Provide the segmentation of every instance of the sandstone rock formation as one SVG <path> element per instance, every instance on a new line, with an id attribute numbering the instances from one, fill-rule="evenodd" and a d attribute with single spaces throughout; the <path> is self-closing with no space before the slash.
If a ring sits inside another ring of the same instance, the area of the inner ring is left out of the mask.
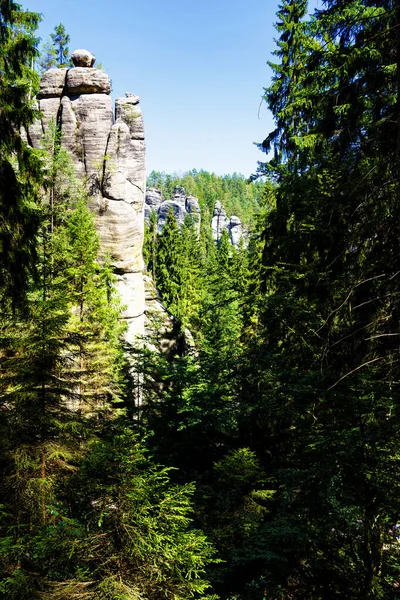
<path id="1" fill-rule="evenodd" d="M 218 242 L 221 237 L 223 230 L 226 230 L 228 226 L 228 221 L 225 209 L 223 205 L 218 201 L 216 201 L 214 207 L 214 208 L 211 226 L 212 228 L 213 239 Z"/>
<path id="2" fill-rule="evenodd" d="M 90 196 L 89 205 L 95 215 L 96 227 L 100 236 L 102 256 L 109 255 L 118 279 L 118 286 L 125 309 L 124 317 L 128 324 L 127 341 L 133 341 L 136 336 L 144 333 L 145 298 L 144 293 L 142 247 L 144 226 L 143 215 L 145 188 L 145 149 L 143 121 L 138 97 L 132 94 L 117 99 L 114 110 L 110 94 L 110 78 L 102 71 L 93 67 L 95 57 L 87 50 L 77 50 L 71 55 L 75 68 L 65 69 L 51 69 L 43 74 L 38 95 L 38 107 L 41 112 L 41 121 L 33 124 L 28 131 L 28 139 L 33 147 L 39 147 L 42 136 L 51 119 L 58 123 L 62 132 L 62 146 L 68 150 L 75 165 L 77 176 L 89 184 Z"/>
<path id="3" fill-rule="evenodd" d="M 201 216 L 201 212 L 198 199 L 193 196 L 187 196 L 183 187 L 175 187 L 172 200 L 164 200 L 160 189 L 154 188 L 147 189 L 145 198 L 144 215 L 147 224 L 153 211 L 157 216 L 157 224 L 158 232 L 161 233 L 167 218 L 168 212 L 172 210 L 179 225 L 183 224 L 186 215 L 190 215 L 196 226 L 197 231 L 200 232 Z M 215 241 L 219 241 L 224 230 L 227 230 L 232 245 L 238 246 L 244 233 L 240 219 L 234 215 L 228 218 L 224 207 L 218 200 L 214 206 L 212 221 L 211 225 L 213 238 Z"/>
<path id="4" fill-rule="evenodd" d="M 75 67 L 93 67 L 96 59 L 94 55 L 87 50 L 83 49 L 77 49 L 72 53 L 71 58 L 73 63 Z"/>
<path id="5" fill-rule="evenodd" d="M 175 187 L 172 200 L 164 200 L 161 191 L 155 188 L 149 188 L 146 193 L 145 204 L 145 218 L 148 223 L 152 211 L 157 212 L 158 232 L 161 233 L 167 218 L 168 212 L 172 210 L 179 225 L 183 225 L 186 215 L 189 215 L 194 223 L 197 231 L 200 232 L 201 217 L 201 213 L 198 199 L 193 196 L 187 196 L 184 188 L 180 187 Z"/>
<path id="6" fill-rule="evenodd" d="M 231 242 L 233 246 L 238 246 L 244 234 L 241 221 L 237 216 L 234 215 L 230 217 L 228 226 L 228 230 Z"/>
<path id="7" fill-rule="evenodd" d="M 211 225 L 213 238 L 215 241 L 219 241 L 224 230 L 227 230 L 232 245 L 238 246 L 243 235 L 243 229 L 239 217 L 232 215 L 229 220 L 224 207 L 218 200 L 214 206 L 213 216 Z"/>

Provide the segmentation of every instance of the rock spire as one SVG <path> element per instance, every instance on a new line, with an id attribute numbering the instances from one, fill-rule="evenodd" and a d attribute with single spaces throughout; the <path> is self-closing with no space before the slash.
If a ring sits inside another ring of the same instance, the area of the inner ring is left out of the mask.
<path id="1" fill-rule="evenodd" d="M 28 139 L 32 146 L 39 147 L 42 136 L 51 119 L 58 123 L 62 133 L 62 146 L 68 150 L 74 163 L 77 176 L 88 183 L 91 195 L 89 205 L 95 216 L 95 221 L 101 244 L 101 254 L 110 256 L 118 281 L 117 285 L 125 308 L 124 317 L 128 324 L 127 340 L 132 341 L 144 332 L 145 297 L 144 293 L 142 249 L 144 224 L 143 215 L 145 188 L 145 148 L 143 120 L 138 97 L 130 93 L 123 98 L 117 98 L 114 107 L 110 95 L 111 89 L 109 76 L 101 70 L 94 68 L 95 58 L 88 50 L 79 49 L 72 53 L 73 68 L 48 70 L 43 74 L 37 99 L 42 118 L 28 129 Z"/>

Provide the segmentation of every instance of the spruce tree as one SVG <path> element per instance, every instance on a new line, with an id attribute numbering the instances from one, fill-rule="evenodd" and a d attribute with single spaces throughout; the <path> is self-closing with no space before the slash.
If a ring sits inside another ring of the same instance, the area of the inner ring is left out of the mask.
<path id="1" fill-rule="evenodd" d="M 170 210 L 161 234 L 158 241 L 156 273 L 156 284 L 161 294 L 162 299 L 168 309 L 174 314 L 177 312 L 179 292 L 179 275 L 181 250 L 180 246 L 181 242 L 181 233 L 176 221 L 174 213 Z"/>
<path id="2" fill-rule="evenodd" d="M 70 41 L 70 36 L 66 32 L 64 25 L 61 23 L 54 28 L 54 33 L 50 34 L 54 47 L 56 52 L 57 64 L 59 68 L 64 68 L 69 66 L 70 61 L 69 50 L 68 45 Z"/>
<path id="3" fill-rule="evenodd" d="M 287 167 L 294 164 L 296 156 L 296 139 L 302 135 L 303 122 L 301 113 L 304 108 L 301 93 L 306 75 L 307 45 L 311 41 L 306 32 L 310 25 L 304 20 L 307 10 L 308 0 L 287 0 L 281 4 L 277 13 L 278 21 L 274 27 L 281 34 L 277 42 L 278 49 L 274 51 L 274 55 L 281 59 L 280 63 L 268 62 L 274 74 L 271 86 L 265 90 L 264 98 L 276 118 L 276 128 L 264 141 L 259 147 L 264 151 L 268 153 L 273 146 L 276 159 L 269 164 L 282 164 L 287 157 Z M 260 162 L 261 173 L 265 166 Z"/>
<path id="4" fill-rule="evenodd" d="M 3 77 L 0 92 L 0 246 L 1 253 L 0 272 L 0 292 L 4 301 L 7 297 L 14 305 L 21 304 L 29 274 L 34 270 L 35 254 L 35 238 L 40 222 L 38 203 L 41 175 L 41 166 L 39 158 L 23 139 L 20 132 L 28 127 L 36 117 L 34 106 L 29 100 L 38 83 L 36 75 L 31 68 L 37 53 L 37 41 L 33 34 L 41 18 L 38 14 L 24 11 L 11 0 L 2 0 L 0 7 L 0 71 Z"/>
<path id="5" fill-rule="evenodd" d="M 265 542 L 269 552 L 259 582 L 266 578 L 278 598 L 280 588 L 298 598 L 364 598 L 391 597 L 398 558 L 388 531 L 397 520 L 398 506 L 393 459 L 398 450 L 395 342 L 397 303 L 396 296 L 398 226 L 393 216 L 398 212 L 398 158 L 396 154 L 397 127 L 388 128 L 388 122 L 396 118 L 397 64 L 394 12 L 390 3 L 328 2 L 326 8 L 317 12 L 308 34 L 313 36 L 307 45 L 307 73 L 301 81 L 301 95 L 295 90 L 276 114 L 278 124 L 284 109 L 289 111 L 301 101 L 302 110 L 298 113 L 301 136 L 280 155 L 281 163 L 271 164 L 280 175 L 276 206 L 267 218 L 264 241 L 259 327 L 248 365 L 246 395 L 247 413 L 241 427 L 262 461 L 277 490 L 274 518 L 266 521 Z M 285 123 L 285 133 L 290 131 L 290 122 Z"/>

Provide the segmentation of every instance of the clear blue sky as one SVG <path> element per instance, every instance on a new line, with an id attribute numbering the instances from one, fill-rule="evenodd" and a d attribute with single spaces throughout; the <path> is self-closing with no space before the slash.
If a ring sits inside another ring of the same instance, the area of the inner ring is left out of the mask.
<path id="1" fill-rule="evenodd" d="M 62 0 L 21 0 L 23 7 L 43 14 L 39 35 L 46 42 L 55 25 L 62 21 L 71 37 L 70 50 L 86 48 L 93 52 L 111 77 L 114 98 L 130 92 L 140 95 L 145 121 L 148 173 L 153 169 L 168 172 L 183 172 L 192 168 L 203 169 L 221 174 L 239 172 L 247 176 L 256 169 L 257 161 L 265 157 L 252 143 L 264 139 L 271 129 L 272 121 L 264 103 L 260 104 L 263 88 L 269 84 L 271 74 L 266 64 L 274 48 L 274 22 L 279 0 L 204 0 L 195 2 L 191 0 Z M 322 0 L 311 0 L 310 7 L 321 5 Z"/>

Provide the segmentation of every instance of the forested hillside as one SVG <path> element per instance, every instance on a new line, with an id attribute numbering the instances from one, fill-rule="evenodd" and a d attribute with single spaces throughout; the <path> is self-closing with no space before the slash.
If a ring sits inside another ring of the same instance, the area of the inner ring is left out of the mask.
<path id="1" fill-rule="evenodd" d="M 145 233 L 144 258 L 165 305 L 174 317 L 179 338 L 192 334 L 193 342 L 179 345 L 174 355 L 163 350 L 163 323 L 133 345 L 127 343 L 110 257 L 99 258 L 100 243 L 88 204 L 87 184 L 78 181 L 55 122 L 47 128 L 40 151 L 32 149 L 21 132 L 36 118 L 32 99 L 38 79 L 30 67 L 37 54 L 35 32 L 39 17 L 6 0 L 0 0 L 0 243 L 1 247 L 0 396 L 0 599 L 81 600 L 207 600 L 367 600 L 398 598 L 400 586 L 400 462 L 399 332 L 400 220 L 400 3 L 393 0 L 326 0 L 309 19 L 306 0 L 282 0 L 277 16 L 277 49 L 263 98 L 274 115 L 275 129 L 258 145 L 266 154 L 249 184 L 239 175 L 221 177 L 196 170 L 179 177 L 152 172 L 148 181 L 168 198 L 177 184 L 198 198 L 205 217 L 199 233 L 190 218 L 179 227 L 171 211 L 160 233 L 152 220 Z M 234 248 L 225 234 L 215 243 L 209 224 L 216 199 L 241 218 L 248 229 L 247 241 Z"/>
<path id="2" fill-rule="evenodd" d="M 170 199 L 176 186 L 183 187 L 187 193 L 198 198 L 204 218 L 211 220 L 214 205 L 217 200 L 225 206 L 228 216 L 237 215 L 245 226 L 250 226 L 255 216 L 259 211 L 264 188 L 263 183 L 257 180 L 249 184 L 243 176 L 235 173 L 232 175 L 218 176 L 214 173 L 209 173 L 203 170 L 198 171 L 194 169 L 180 176 L 173 174 L 168 174 L 152 171 L 147 179 L 147 186 L 161 189 L 164 199 Z"/>

